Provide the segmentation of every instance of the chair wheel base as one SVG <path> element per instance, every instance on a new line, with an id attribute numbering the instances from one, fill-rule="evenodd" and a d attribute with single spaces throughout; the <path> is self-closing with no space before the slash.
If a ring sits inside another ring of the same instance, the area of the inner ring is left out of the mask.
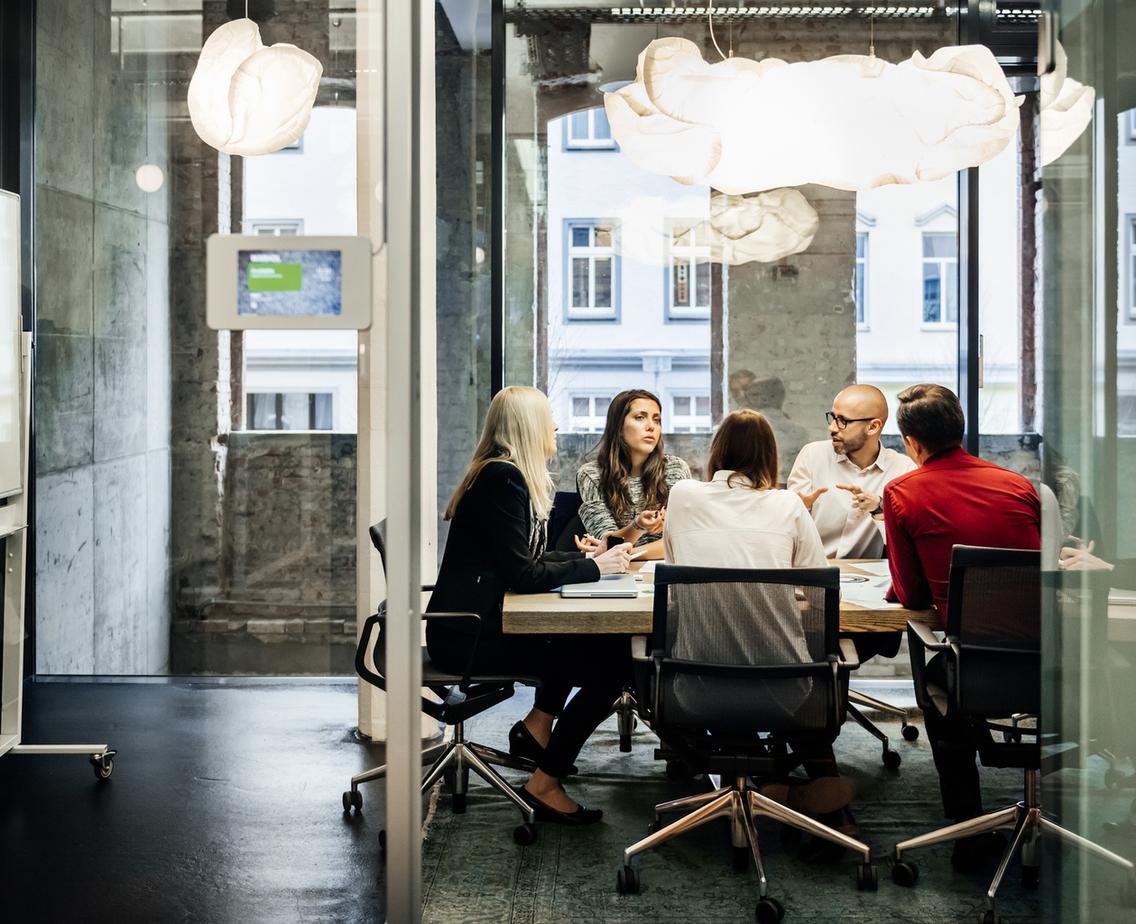
<path id="1" fill-rule="evenodd" d="M 755 910 L 755 919 L 758 924 L 777 924 L 784 916 L 784 908 L 778 900 L 769 896 L 766 896 L 758 901 Z"/>
<path id="2" fill-rule="evenodd" d="M 619 737 L 619 750 L 624 753 L 630 753 L 632 750 L 631 734 L 621 734 Z"/>
<path id="3" fill-rule="evenodd" d="M 918 879 L 919 875 L 918 867 L 912 862 L 905 860 L 896 860 L 893 866 L 891 873 L 892 879 L 895 884 L 905 887 L 910 887 L 914 886 Z"/>
<path id="4" fill-rule="evenodd" d="M 856 874 L 856 881 L 857 889 L 861 891 L 878 891 L 878 873 L 875 864 L 869 862 L 858 864 Z"/>
<path id="5" fill-rule="evenodd" d="M 617 873 L 616 889 L 618 894 L 623 895 L 630 895 L 639 894 L 640 890 L 640 882 L 639 877 L 635 869 L 630 866 L 626 865 Z"/>
<path id="6" fill-rule="evenodd" d="M 883 752 L 882 759 L 883 765 L 887 768 L 893 770 L 898 769 L 902 762 L 901 756 L 897 751 L 889 749 Z"/>
<path id="7" fill-rule="evenodd" d="M 344 812 L 349 814 L 352 810 L 361 811 L 363 803 L 362 793 L 357 790 L 349 790 L 342 793 L 342 803 Z"/>
<path id="8" fill-rule="evenodd" d="M 907 724 L 902 727 L 902 735 L 905 740 L 909 742 L 915 742 L 919 737 L 919 728 L 915 725 Z"/>
<path id="9" fill-rule="evenodd" d="M 513 832 L 513 838 L 515 843 L 521 846 L 530 846 L 536 842 L 537 838 L 537 829 L 535 824 L 526 822 L 516 827 Z"/>

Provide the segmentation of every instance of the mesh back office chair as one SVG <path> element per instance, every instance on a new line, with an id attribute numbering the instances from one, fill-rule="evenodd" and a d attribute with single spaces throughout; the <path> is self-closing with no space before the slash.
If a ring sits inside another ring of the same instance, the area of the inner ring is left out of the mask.
<path id="1" fill-rule="evenodd" d="M 1134 872 L 1132 863 L 1068 831 L 1041 814 L 1036 777 L 1042 758 L 1037 728 L 1020 725 L 1019 718 L 1039 715 L 1041 696 L 1041 591 L 1040 552 L 956 545 L 952 554 L 946 639 L 940 643 L 925 624 L 909 623 L 908 634 L 917 699 L 922 708 L 969 721 L 982 765 L 1023 769 L 1025 799 L 1015 805 L 898 843 L 894 851 L 893 880 L 900 885 L 913 885 L 919 876 L 916 865 L 902 857 L 909 850 L 1001 829 L 1013 829 L 1013 834 L 986 894 L 986 907 L 979 918 L 985 924 L 1000 921 L 995 908 L 996 893 L 1015 853 L 1022 851 L 1023 886 L 1036 889 L 1039 881 L 1038 838 L 1044 831 Z M 925 668 L 927 651 L 942 652 L 947 659 L 947 688 L 928 682 Z M 990 720 L 1010 718 L 1010 725 Z M 1001 740 L 996 740 L 991 732 L 1001 732 Z"/>
<path id="2" fill-rule="evenodd" d="M 669 751 L 694 770 L 731 781 L 713 791 L 656 805 L 654 833 L 627 848 L 616 886 L 621 893 L 637 893 L 640 880 L 630 861 L 637 854 L 714 819 L 729 818 L 737 867 L 746 868 L 752 858 L 761 895 L 755 912 L 759 923 L 778 921 L 784 913 L 779 903 L 769 896 L 753 816 L 764 815 L 855 851 L 862 857 L 856 873 L 860 888 L 876 889 L 877 875 L 867 845 L 765 797 L 749 785 L 748 776 L 781 776 L 800 762 L 789 756 L 785 743 L 832 743 L 843 720 L 847 672 L 856 666 L 852 644 L 839 641 L 839 572 L 837 568 L 773 570 L 714 569 L 662 565 L 656 569 L 653 626 L 649 652 L 637 652 L 635 666 L 641 701 Z M 693 811 L 665 827 L 659 827 L 659 815 L 688 809 Z"/>
<path id="3" fill-rule="evenodd" d="M 535 816 L 533 811 L 494 769 L 494 765 L 529 771 L 536 768 L 532 762 L 465 739 L 464 721 L 513 696 L 515 683 L 538 685 L 536 677 L 471 675 L 477 644 L 475 636 L 465 671 L 461 675 L 443 670 L 431 662 L 427 649 L 422 647 L 422 682 L 440 701 L 423 696 L 421 700 L 422 711 L 453 729 L 452 739 L 428 750 L 422 757 L 433 757 L 433 763 L 423 779 L 421 790 L 424 794 L 448 771 L 455 813 L 465 813 L 469 770 L 473 771 L 518 808 L 525 821 L 514 830 L 514 840 L 521 845 L 533 844 L 536 838 Z M 356 652 L 355 665 L 358 676 L 385 691 L 383 630 L 386 618 L 385 600 L 377 612 L 365 621 Z M 387 769 L 384 765 L 353 776 L 350 788 L 342 797 L 344 811 L 360 810 L 363 803 L 360 783 L 384 777 Z M 422 621 L 447 620 L 479 628 L 480 618 L 476 613 L 424 613 Z M 370 536 L 385 569 L 384 523 L 370 527 Z M 380 847 L 385 850 L 385 831 L 379 831 Z M 366 662 L 370 652 L 376 669 L 372 670 Z M 372 642 L 377 627 L 378 641 Z"/>

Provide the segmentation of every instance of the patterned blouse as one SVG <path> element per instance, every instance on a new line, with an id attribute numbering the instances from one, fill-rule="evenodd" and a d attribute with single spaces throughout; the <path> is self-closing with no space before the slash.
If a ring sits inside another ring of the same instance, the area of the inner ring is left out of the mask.
<path id="1" fill-rule="evenodd" d="M 601 483 L 598 462 L 592 461 L 581 466 L 577 475 L 577 486 L 581 499 L 579 515 L 586 531 L 597 538 L 606 532 L 623 528 L 632 522 L 643 510 L 644 492 L 641 478 L 629 476 L 627 484 L 631 507 L 627 516 L 618 524 L 609 509 Z M 678 480 L 692 478 L 689 466 L 681 457 L 665 454 L 665 480 L 669 490 Z M 663 533 L 646 533 L 635 542 L 636 547 L 661 538 Z"/>

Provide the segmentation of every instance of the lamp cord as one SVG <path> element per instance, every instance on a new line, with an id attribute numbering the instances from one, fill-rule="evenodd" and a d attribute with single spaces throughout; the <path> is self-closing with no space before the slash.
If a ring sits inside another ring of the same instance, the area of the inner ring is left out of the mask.
<path id="1" fill-rule="evenodd" d="M 707 9 L 708 15 L 708 23 L 711 40 L 715 48 L 723 60 L 727 60 L 727 56 L 722 51 L 716 39 L 713 24 L 713 0 L 708 0 L 708 5 Z"/>

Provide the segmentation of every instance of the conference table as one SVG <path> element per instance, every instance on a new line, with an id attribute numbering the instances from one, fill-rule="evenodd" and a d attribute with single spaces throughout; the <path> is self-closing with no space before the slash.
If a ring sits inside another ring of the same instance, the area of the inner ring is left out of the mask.
<path id="1" fill-rule="evenodd" d="M 556 592 L 533 594 L 507 593 L 504 599 L 502 625 L 504 634 L 614 634 L 643 635 L 651 633 L 653 604 L 653 572 L 649 569 L 641 574 L 643 589 L 636 598 L 588 598 L 564 599 Z M 909 620 L 938 625 L 937 616 L 930 610 L 913 610 L 887 603 L 883 597 L 889 583 L 885 563 L 879 561 L 843 559 L 829 562 L 840 567 L 842 576 L 840 614 L 840 632 L 850 634 L 878 633 L 904 631 Z M 644 566 L 642 562 L 632 562 L 630 571 L 641 572 Z"/>

